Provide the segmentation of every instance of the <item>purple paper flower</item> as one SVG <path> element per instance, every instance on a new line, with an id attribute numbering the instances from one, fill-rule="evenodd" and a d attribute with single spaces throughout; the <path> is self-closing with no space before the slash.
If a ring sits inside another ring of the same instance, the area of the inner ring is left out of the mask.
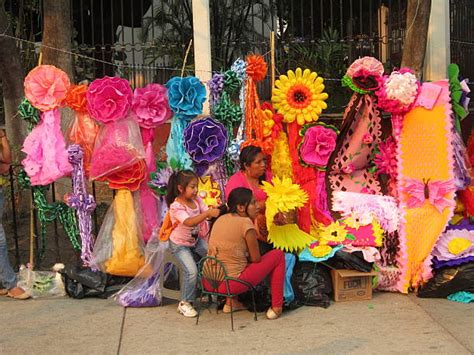
<path id="1" fill-rule="evenodd" d="M 199 164 L 207 163 L 211 163 L 221 158 L 225 152 L 227 144 L 227 132 L 223 125 L 215 121 L 209 117 L 192 122 L 184 129 L 184 144 L 187 152 L 193 161 Z"/>

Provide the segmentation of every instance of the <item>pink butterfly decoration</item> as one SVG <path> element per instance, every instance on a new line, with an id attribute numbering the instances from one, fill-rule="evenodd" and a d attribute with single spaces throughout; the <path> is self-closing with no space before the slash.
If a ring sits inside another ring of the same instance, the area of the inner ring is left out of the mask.
<path id="1" fill-rule="evenodd" d="M 441 214 L 445 208 L 454 205 L 454 200 L 446 198 L 446 195 L 456 190 L 453 179 L 445 181 L 430 181 L 430 179 L 423 179 L 423 181 L 412 179 L 405 179 L 406 181 L 402 191 L 408 195 L 406 203 L 408 208 L 414 208 L 421 207 L 427 199 Z"/>

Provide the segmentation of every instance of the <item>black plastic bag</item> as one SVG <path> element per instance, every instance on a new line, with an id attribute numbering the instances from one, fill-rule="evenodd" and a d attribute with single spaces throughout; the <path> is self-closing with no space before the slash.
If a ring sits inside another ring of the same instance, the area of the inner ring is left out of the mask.
<path id="1" fill-rule="evenodd" d="M 68 266 L 61 272 L 67 296 L 77 299 L 81 299 L 87 297 L 107 298 L 119 291 L 123 286 L 129 282 L 132 278 L 128 277 L 122 277 L 110 275 L 99 271 L 95 272 L 88 268 L 83 268 L 75 266 Z"/>
<path id="2" fill-rule="evenodd" d="M 332 280 L 328 268 L 319 263 L 307 262 L 297 262 L 294 268 L 291 282 L 295 295 L 295 302 L 297 305 L 316 306 L 325 308 L 329 307 L 332 290 Z"/>
<path id="3" fill-rule="evenodd" d="M 440 269 L 436 272 L 435 276 L 431 279 L 418 291 L 417 296 L 423 298 L 445 298 L 449 295 L 461 291 L 474 292 L 474 262 L 469 262 L 471 263 L 464 264 L 454 267 L 449 267 Z"/>
<path id="4" fill-rule="evenodd" d="M 345 252 L 339 249 L 332 258 L 324 262 L 324 263 L 332 268 L 337 269 L 343 269 L 356 270 L 362 272 L 370 272 L 372 269 L 372 263 L 367 262 L 363 257 L 362 252 L 358 251 L 351 253 Z"/>

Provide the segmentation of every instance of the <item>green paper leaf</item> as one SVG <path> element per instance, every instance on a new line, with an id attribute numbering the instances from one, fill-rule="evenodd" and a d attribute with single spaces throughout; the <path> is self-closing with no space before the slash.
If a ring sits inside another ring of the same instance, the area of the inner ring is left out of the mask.
<path id="1" fill-rule="evenodd" d="M 352 234 L 348 233 L 346 236 L 346 239 L 354 241 L 356 240 L 356 237 Z"/>

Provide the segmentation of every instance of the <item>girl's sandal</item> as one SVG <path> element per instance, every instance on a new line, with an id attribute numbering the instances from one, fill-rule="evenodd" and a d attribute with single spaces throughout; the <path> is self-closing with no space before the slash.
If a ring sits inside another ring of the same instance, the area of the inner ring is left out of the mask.
<path id="1" fill-rule="evenodd" d="M 6 289 L 0 289 L 0 296 L 6 296 L 8 294 L 8 290 Z"/>
<path id="2" fill-rule="evenodd" d="M 266 315 L 267 319 L 272 320 L 274 320 L 280 317 L 282 312 L 281 311 L 277 313 L 271 307 L 267 310 Z"/>

